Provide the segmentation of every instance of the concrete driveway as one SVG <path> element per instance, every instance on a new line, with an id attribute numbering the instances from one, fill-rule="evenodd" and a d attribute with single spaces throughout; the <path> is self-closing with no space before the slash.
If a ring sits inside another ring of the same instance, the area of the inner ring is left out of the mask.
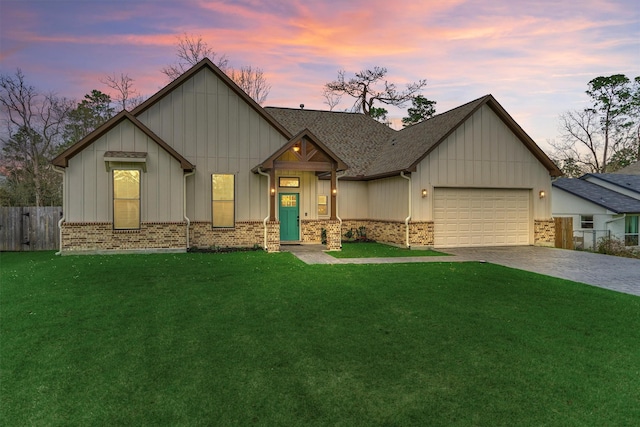
<path id="1" fill-rule="evenodd" d="M 640 260 L 579 251 L 540 247 L 527 246 L 523 247 L 464 248 L 446 249 L 445 252 L 470 260 L 485 261 L 501 265 L 551 276 L 589 284 L 608 289 L 640 296 Z"/>
<path id="2" fill-rule="evenodd" d="M 305 262 L 311 264 L 354 264 L 420 262 L 449 262 L 484 261 L 505 266 L 584 283 L 621 292 L 640 296 L 640 260 L 585 252 L 533 246 L 443 249 L 441 251 L 455 256 L 441 257 L 370 258 L 346 259 L 337 259 L 322 252 L 323 246 L 313 245 L 309 246 L 293 246 L 282 249 L 294 254 Z"/>

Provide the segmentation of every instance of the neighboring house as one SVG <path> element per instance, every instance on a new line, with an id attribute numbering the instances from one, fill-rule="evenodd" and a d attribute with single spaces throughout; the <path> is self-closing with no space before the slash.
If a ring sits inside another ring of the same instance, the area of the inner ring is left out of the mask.
<path id="1" fill-rule="evenodd" d="M 616 174 L 635 175 L 640 175 L 640 161 L 638 161 L 614 172 L 612 172 Z"/>
<path id="2" fill-rule="evenodd" d="M 559 178 L 553 182 L 552 209 L 554 217 L 573 217 L 574 239 L 576 246 L 591 249 L 595 248 L 599 239 L 609 237 L 624 241 L 626 246 L 639 246 L 640 184 L 640 175 L 606 173 L 604 174 L 587 174 L 579 178 Z"/>
<path id="3" fill-rule="evenodd" d="M 112 250 L 183 251 L 192 246 L 259 246 L 277 252 L 283 242 L 319 243 L 326 236 L 327 249 L 339 249 L 344 233 L 364 226 L 369 238 L 400 245 L 433 247 L 553 244 L 554 234 L 550 196 L 551 178 L 562 173 L 490 94 L 401 131 L 394 130 L 362 114 L 260 107 L 210 61 L 205 59 L 129 113 L 123 111 L 53 160 L 54 169 L 64 174 L 64 217 L 61 223 L 61 253 Z"/>

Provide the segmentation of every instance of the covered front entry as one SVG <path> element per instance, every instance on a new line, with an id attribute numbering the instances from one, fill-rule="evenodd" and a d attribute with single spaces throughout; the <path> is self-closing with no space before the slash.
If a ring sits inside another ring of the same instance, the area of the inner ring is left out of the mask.
<path id="1" fill-rule="evenodd" d="M 296 193 L 279 193 L 279 210 L 280 232 L 280 241 L 295 241 L 299 240 L 300 229 L 299 222 L 299 195 Z"/>
<path id="2" fill-rule="evenodd" d="M 462 247 L 530 245 L 530 190 L 509 189 L 463 188 L 435 188 L 434 193 L 434 247 Z"/>

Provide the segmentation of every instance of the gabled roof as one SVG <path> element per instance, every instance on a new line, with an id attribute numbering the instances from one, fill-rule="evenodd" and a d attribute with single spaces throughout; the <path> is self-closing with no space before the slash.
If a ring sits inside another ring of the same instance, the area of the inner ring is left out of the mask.
<path id="1" fill-rule="evenodd" d="M 552 182 L 552 186 L 565 191 L 576 196 L 605 208 L 616 213 L 640 213 L 640 200 L 627 196 L 585 180 L 573 178 L 560 178 Z"/>
<path id="2" fill-rule="evenodd" d="M 351 166 L 346 177 L 361 179 L 370 179 L 396 175 L 404 171 L 415 171 L 417 164 L 450 135 L 483 105 L 489 106 L 530 151 L 547 169 L 552 176 L 562 176 L 561 171 L 490 94 L 412 126 L 396 131 L 363 114 L 269 107 L 265 109 L 292 133 L 307 128 L 313 132 L 333 151 Z"/>
<path id="3" fill-rule="evenodd" d="M 638 161 L 625 167 L 613 173 L 616 174 L 636 175 L 640 175 L 640 161 Z"/>
<path id="4" fill-rule="evenodd" d="M 585 180 L 589 177 L 593 177 L 609 183 L 613 184 L 617 186 L 640 194 L 640 175 L 627 174 L 607 173 L 587 173 L 579 179 L 585 179 Z"/>
<path id="5" fill-rule="evenodd" d="M 130 113 L 124 110 L 115 116 L 96 129 L 81 140 L 64 151 L 51 161 L 53 165 L 65 168 L 68 167 L 69 160 L 93 143 L 93 142 L 124 121 L 130 121 L 135 127 L 139 129 L 154 141 L 180 163 L 182 169 L 186 171 L 191 171 L 196 167 L 175 150 Z"/>
<path id="6" fill-rule="evenodd" d="M 233 91 L 280 133 L 288 139 L 293 135 L 284 127 L 270 116 L 259 104 L 248 95 L 230 78 L 206 57 L 195 65 L 166 86 L 154 95 L 133 109 L 131 113 L 135 116 L 137 116 L 158 102 L 184 82 L 199 72 L 204 69 L 209 69 Z"/>
<path id="7" fill-rule="evenodd" d="M 308 129 L 304 129 L 304 130 L 295 135 L 284 145 L 259 165 L 252 170 L 254 172 L 260 168 L 267 170 L 272 169 L 277 159 L 296 144 L 302 140 L 305 139 L 309 141 L 313 144 L 329 159 L 335 164 L 335 171 L 342 171 L 348 169 L 348 165 L 334 153 L 323 143 Z"/>
<path id="8" fill-rule="evenodd" d="M 368 167 L 379 153 L 379 148 L 396 133 L 393 129 L 362 114 L 356 113 L 270 107 L 265 107 L 267 111 L 286 128 L 292 133 L 297 133 L 305 129 L 309 130 L 337 156 L 349 165 L 348 176 L 365 176 Z"/>

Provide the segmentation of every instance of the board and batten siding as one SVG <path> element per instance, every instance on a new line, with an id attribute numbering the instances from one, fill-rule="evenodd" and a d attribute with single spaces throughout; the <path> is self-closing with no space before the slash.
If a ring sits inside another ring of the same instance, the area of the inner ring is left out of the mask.
<path id="1" fill-rule="evenodd" d="M 368 183 L 361 181 L 354 181 L 338 180 L 337 207 L 337 215 L 343 219 L 369 219 L 368 187 Z M 330 181 L 328 187 L 325 194 L 330 195 Z"/>
<path id="2" fill-rule="evenodd" d="M 236 174 L 236 221 L 261 220 L 267 215 L 267 181 L 265 177 L 251 173 L 251 169 L 272 154 L 288 141 L 281 134 L 210 70 L 204 68 L 136 117 L 196 167 L 195 175 L 187 179 L 187 216 L 193 221 L 211 221 L 211 173 Z"/>
<path id="3" fill-rule="evenodd" d="M 113 217 L 113 203 L 112 174 L 106 167 L 104 159 L 105 151 L 134 151 L 147 153 L 146 172 L 141 172 L 141 221 L 146 222 L 170 222 L 183 220 L 182 202 L 183 198 L 183 172 L 178 161 L 171 156 L 144 133 L 129 121 L 124 120 L 74 157 L 69 160 L 69 166 L 65 171 L 64 213 L 66 222 L 111 222 Z M 115 166 L 125 168 L 133 168 L 131 163 L 124 163 Z"/>
<path id="4" fill-rule="evenodd" d="M 417 171 L 412 174 L 413 220 L 433 221 L 433 200 L 434 188 L 441 187 L 464 188 L 501 188 L 526 189 L 531 191 L 532 219 L 546 219 L 551 217 L 551 180 L 549 172 L 495 113 L 489 106 L 484 105 L 454 132 L 433 150 L 417 167 Z M 428 197 L 421 198 L 421 189 L 427 189 Z M 546 197 L 541 199 L 538 195 L 540 190 L 545 191 Z"/>
<path id="5" fill-rule="evenodd" d="M 407 179 L 398 176 L 368 182 L 369 208 L 369 218 L 377 220 L 400 220 L 404 221 L 409 214 L 408 207 L 408 183 Z"/>

